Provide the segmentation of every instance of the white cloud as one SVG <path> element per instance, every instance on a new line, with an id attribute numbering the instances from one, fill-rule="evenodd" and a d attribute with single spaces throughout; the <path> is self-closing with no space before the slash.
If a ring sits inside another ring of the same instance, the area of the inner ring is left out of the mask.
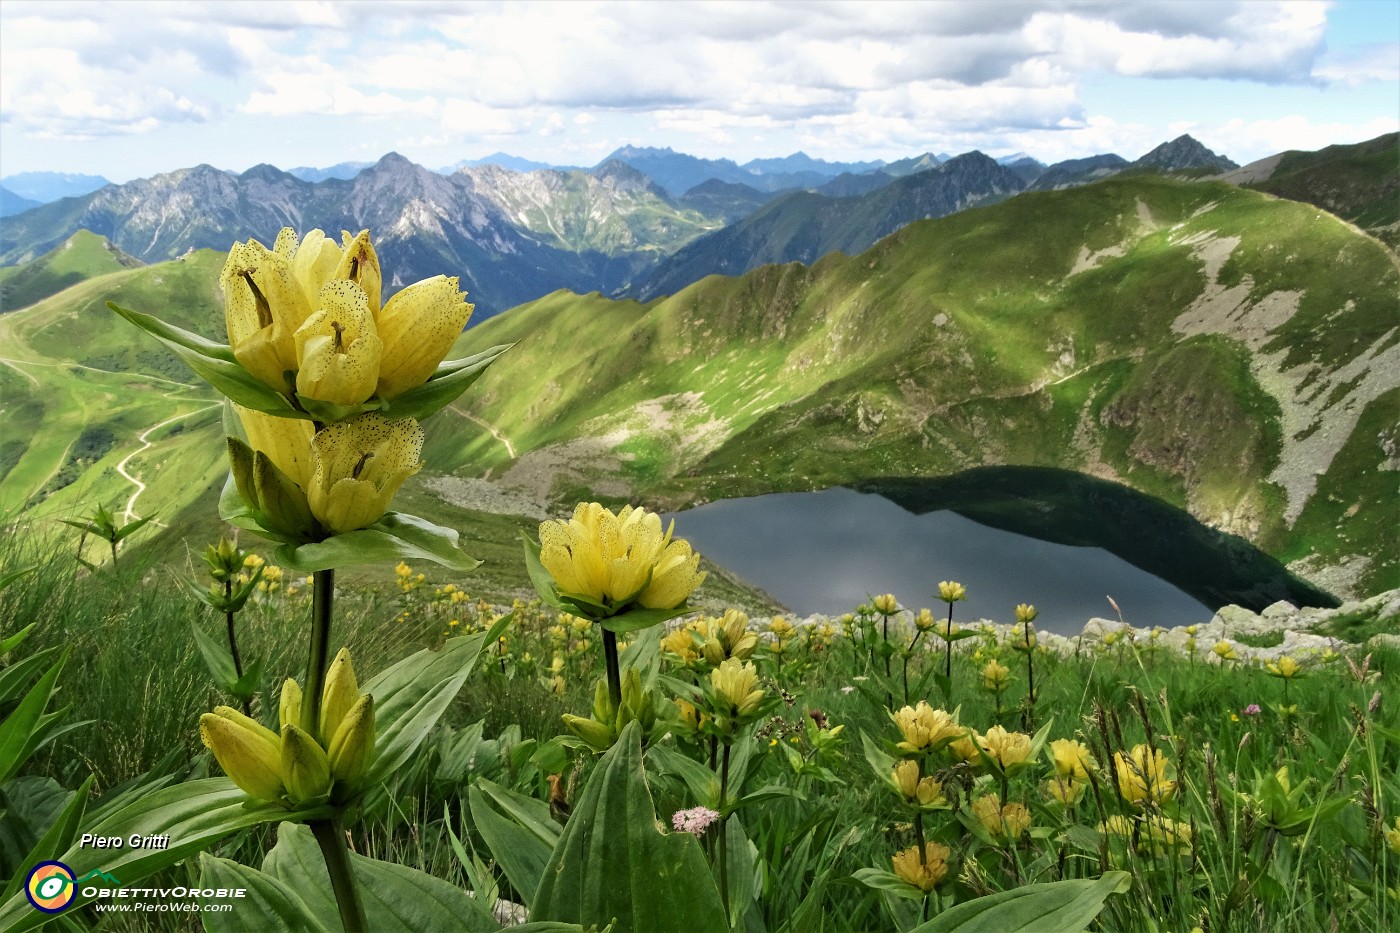
<path id="1" fill-rule="evenodd" d="M 1156 145 L 1163 130 L 1087 111 L 1082 91 L 1090 76 L 1169 82 L 1184 77 L 1318 88 L 1400 80 L 1395 44 L 1324 54 L 1325 2 L 1230 0 L 1121 3 L 1114 0 L 947 0 L 943 2 L 499 3 L 396 2 L 84 3 L 7 0 L 0 7 L 0 108 L 6 132 L 53 139 L 143 133 L 177 123 L 341 117 L 394 123 L 385 139 L 432 139 L 440 147 L 469 147 L 485 140 L 580 152 L 604 143 L 572 139 L 584 127 L 611 142 L 646 126 L 701 145 L 718 145 L 728 137 L 794 140 L 819 152 L 907 154 L 912 143 L 952 151 L 964 140 L 1048 153 L 1107 143 Z"/>

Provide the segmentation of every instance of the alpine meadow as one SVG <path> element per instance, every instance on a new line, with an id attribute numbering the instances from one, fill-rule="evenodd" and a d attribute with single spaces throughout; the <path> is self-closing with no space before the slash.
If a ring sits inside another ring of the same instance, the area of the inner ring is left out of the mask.
<path id="1" fill-rule="evenodd" d="M 139 4 L 151 49 L 123 58 L 111 44 L 135 28 L 96 8 L 6 2 L 0 282 L 0 930 L 625 933 L 1386 933 L 1400 928 L 1400 119 L 1366 103 L 1397 81 L 1376 4 L 883 5 L 609 5 L 214 7 Z M 371 52 L 350 22 L 363 16 L 385 47 Z M 85 86 L 106 75 L 115 90 L 99 107 Z"/>

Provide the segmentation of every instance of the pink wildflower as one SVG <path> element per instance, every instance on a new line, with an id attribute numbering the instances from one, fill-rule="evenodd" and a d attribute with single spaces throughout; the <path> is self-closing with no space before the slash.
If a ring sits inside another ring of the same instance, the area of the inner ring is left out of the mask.
<path id="1" fill-rule="evenodd" d="M 708 826 L 719 818 L 719 813 L 706 807 L 701 806 L 686 810 L 677 811 L 673 816 L 673 828 L 678 832 L 687 832 L 697 835 L 702 834 Z"/>
<path id="2" fill-rule="evenodd" d="M 1261 712 L 1261 707 L 1257 704 L 1251 703 L 1242 710 L 1242 714 L 1246 716 L 1258 716 Z"/>

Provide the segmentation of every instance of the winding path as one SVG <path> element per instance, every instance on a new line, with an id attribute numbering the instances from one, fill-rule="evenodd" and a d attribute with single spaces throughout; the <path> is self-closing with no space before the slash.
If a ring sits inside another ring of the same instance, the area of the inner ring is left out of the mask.
<path id="1" fill-rule="evenodd" d="M 504 446 L 509 456 L 512 460 L 516 459 L 516 452 L 510 440 L 502 434 L 490 423 L 453 405 L 449 408 L 457 414 L 485 429 L 498 441 Z"/>
<path id="2" fill-rule="evenodd" d="M 136 435 L 138 440 L 143 446 L 124 457 L 116 466 L 116 472 L 136 487 L 126 505 L 123 515 L 123 522 L 130 522 L 139 517 L 135 512 L 135 505 L 138 497 L 147 487 L 139 478 L 127 472 L 126 467 L 129 461 L 152 447 L 153 443 L 148 439 L 150 434 L 169 424 L 217 407 L 222 403 L 216 403 L 179 415 L 167 419 Z"/>

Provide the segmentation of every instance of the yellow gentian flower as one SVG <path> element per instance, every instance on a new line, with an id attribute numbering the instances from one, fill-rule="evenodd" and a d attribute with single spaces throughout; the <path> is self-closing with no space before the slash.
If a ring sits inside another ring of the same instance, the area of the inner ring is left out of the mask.
<path id="1" fill-rule="evenodd" d="M 319 307 L 294 334 L 298 366 L 296 385 L 298 396 L 346 406 L 360 405 L 372 396 L 378 384 L 382 348 L 364 291 L 352 282 L 337 279 L 326 284 L 319 298 Z"/>
<path id="2" fill-rule="evenodd" d="M 711 683 L 716 693 L 730 708 L 731 715 L 740 716 L 751 715 L 758 707 L 764 696 L 764 691 L 758 687 L 758 678 L 756 670 L 752 662 L 741 662 L 736 659 L 729 659 L 711 672 Z"/>
<path id="3" fill-rule="evenodd" d="M 312 443 L 315 466 L 308 491 L 309 508 L 324 527 L 337 534 L 369 526 L 384 514 L 402 482 L 420 468 L 419 456 L 424 438 L 422 430 L 413 418 L 392 421 L 372 412 L 331 424 L 315 434 Z"/>
<path id="4" fill-rule="evenodd" d="M 931 891 L 948 876 L 948 861 L 951 855 L 950 847 L 934 842 L 926 842 L 922 860 L 917 846 L 903 850 L 892 857 L 892 870 L 900 879 L 926 893 Z"/>
<path id="5" fill-rule="evenodd" d="M 1168 761 L 1160 750 L 1154 750 L 1145 745 L 1137 745 L 1126 758 L 1121 752 L 1114 752 L 1114 761 L 1119 791 L 1123 799 L 1136 805 L 1161 804 L 1171 799 L 1176 788 L 1176 782 L 1167 778 Z"/>
<path id="6" fill-rule="evenodd" d="M 1096 764 L 1088 748 L 1077 740 L 1063 739 L 1055 739 L 1050 745 L 1053 764 L 1058 777 L 1076 781 L 1087 780 L 1089 773 L 1096 769 Z"/>
<path id="7" fill-rule="evenodd" d="M 616 515 L 597 503 L 579 503 L 570 521 L 547 521 L 540 525 L 540 562 L 564 594 L 577 594 L 618 609 L 635 600 L 646 608 L 671 609 L 683 602 L 707 575 L 697 570 L 700 555 L 692 553 L 688 542 L 671 538 L 671 528 L 663 533 L 659 515 L 627 505 Z"/>
<path id="8" fill-rule="evenodd" d="M 893 715 L 892 719 L 901 732 L 904 740 L 897 744 L 899 749 L 908 753 L 918 753 L 943 740 L 961 735 L 963 730 L 946 710 L 932 708 L 922 699 L 915 707 L 906 706 Z"/>
<path id="9" fill-rule="evenodd" d="M 966 590 L 965 586 L 959 583 L 951 581 L 941 581 L 938 586 L 939 598 L 945 602 L 950 603 L 966 599 Z"/>
<path id="10" fill-rule="evenodd" d="M 473 310 L 458 286 L 459 278 L 440 275 L 408 286 L 394 295 L 379 313 L 376 322 L 379 335 L 383 342 L 383 355 L 379 371 L 378 393 L 382 398 L 391 399 L 425 382 L 433 374 L 463 330 Z"/>
<path id="11" fill-rule="evenodd" d="M 1009 732 L 1002 726 L 996 724 L 982 736 L 980 743 L 987 755 L 997 762 L 1003 770 L 1025 763 L 1030 755 L 1032 746 L 1031 737 L 1023 733 Z"/>

